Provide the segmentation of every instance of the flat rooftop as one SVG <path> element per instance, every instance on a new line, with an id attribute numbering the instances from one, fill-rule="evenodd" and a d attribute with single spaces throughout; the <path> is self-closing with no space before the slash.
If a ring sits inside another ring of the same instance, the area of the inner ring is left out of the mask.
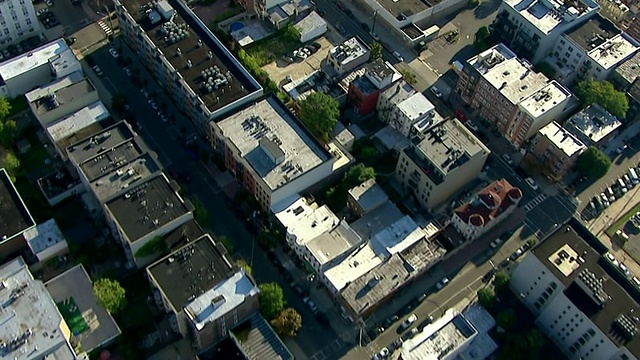
<path id="1" fill-rule="evenodd" d="M 576 135 L 589 145 L 592 143 L 597 143 L 622 126 L 622 124 L 615 116 L 611 114 L 598 104 L 592 104 L 574 115 L 567 121 L 566 126 Z"/>
<path id="2" fill-rule="evenodd" d="M 622 63 L 614 70 L 616 74 L 625 80 L 628 84 L 632 84 L 640 75 L 640 51 L 633 55 L 633 56 Z"/>
<path id="3" fill-rule="evenodd" d="M 50 280 L 44 285 L 55 302 L 60 305 L 70 301 L 72 299 L 76 306 L 78 311 L 89 326 L 88 329 L 79 334 L 75 334 L 74 338 L 79 341 L 83 351 L 89 352 L 113 340 L 122 333 L 114 319 L 104 308 L 99 305 L 97 300 L 92 291 L 92 282 L 88 274 L 81 263 Z"/>
<path id="4" fill-rule="evenodd" d="M 43 223 L 39 224 L 35 227 L 28 230 L 23 235 L 33 253 L 37 255 L 43 251 L 56 245 L 62 243 L 66 243 L 66 240 L 54 219 L 51 219 Z"/>
<path id="5" fill-rule="evenodd" d="M 163 173 L 143 183 L 130 188 L 127 192 L 114 199 L 109 201 L 105 204 L 127 236 L 130 242 L 134 242 L 153 231 L 182 216 L 192 211 L 187 206 L 182 198 L 177 194 L 177 190 L 172 187 Z"/>
<path id="6" fill-rule="evenodd" d="M 64 145 L 63 140 L 67 139 L 89 127 L 94 124 L 110 118 L 110 114 L 107 108 L 101 101 L 97 101 L 69 115 L 47 127 L 47 131 L 50 135 L 54 142 L 60 145 Z M 66 146 L 62 146 L 61 148 L 66 148 Z M 91 135 L 89 134 L 84 137 Z"/>
<path id="7" fill-rule="evenodd" d="M 120 121 L 114 125 L 105 129 L 101 132 L 92 134 L 88 137 L 68 147 L 67 150 L 70 159 L 77 164 L 81 164 L 103 152 L 127 141 L 135 136 L 135 134 L 129 125 L 124 121 Z"/>
<path id="8" fill-rule="evenodd" d="M 329 52 L 329 56 L 333 57 L 340 64 L 345 65 L 361 57 L 366 55 L 370 50 L 368 46 L 356 37 L 351 38 L 346 40 L 341 44 L 333 48 Z"/>
<path id="9" fill-rule="evenodd" d="M 359 185 L 352 188 L 348 191 L 350 197 L 351 197 L 363 208 L 365 212 L 378 206 L 385 202 L 389 199 L 387 195 L 381 187 L 376 183 L 375 179 L 370 179 Z"/>
<path id="10" fill-rule="evenodd" d="M 557 28 L 563 28 L 576 19 L 592 11 L 597 11 L 598 5 L 594 2 L 590 0 L 584 0 L 576 2 L 574 6 L 567 7 L 561 0 L 549 0 L 545 1 L 537 0 L 508 0 L 503 3 L 518 12 L 526 20 L 540 30 L 543 34 L 547 35 Z M 567 15 L 565 20 L 563 15 Z"/>
<path id="11" fill-rule="evenodd" d="M 114 171 L 130 163 L 135 159 L 141 156 L 145 151 L 135 139 L 130 139 L 106 150 L 80 164 L 81 169 L 90 182 L 109 174 Z"/>
<path id="12" fill-rule="evenodd" d="M 601 45 L 610 39 L 611 39 L 622 32 L 610 21 L 606 19 L 599 14 L 596 14 L 580 26 L 570 31 L 566 32 L 565 36 L 572 40 L 579 47 L 587 52 Z"/>
<path id="13" fill-rule="evenodd" d="M 234 337 L 240 345 L 243 350 L 248 356 L 249 359 L 270 359 L 293 360 L 293 356 L 281 339 L 277 335 L 264 318 L 259 313 L 255 313 L 245 322 L 237 326 L 230 332 L 230 336 Z M 221 357 L 226 360 L 228 357 Z"/>
<path id="14" fill-rule="evenodd" d="M 40 116 L 59 107 L 72 103 L 81 99 L 88 94 L 97 91 L 90 81 L 86 78 L 79 79 L 76 81 L 69 76 L 50 84 L 46 87 L 35 90 L 28 94 L 36 93 L 31 98 L 31 102 L 35 116 Z"/>
<path id="15" fill-rule="evenodd" d="M 269 96 L 226 118 L 217 123 L 223 135 L 238 149 L 239 153 L 273 191 L 331 159 L 331 155 L 306 128 L 295 115 L 288 110 L 275 96 Z"/>
<path id="16" fill-rule="evenodd" d="M 607 70 L 612 68 L 635 53 L 639 48 L 638 43 L 629 36 L 623 33 L 607 41 L 598 47 L 589 52 L 589 57 L 595 62 L 603 68 Z"/>
<path id="17" fill-rule="evenodd" d="M 372 237 L 372 243 L 375 248 L 377 253 L 387 257 L 401 252 L 414 245 L 419 241 L 427 238 L 427 234 L 425 230 L 420 227 L 410 216 L 406 215 L 376 234 Z"/>
<path id="18" fill-rule="evenodd" d="M 297 196 L 285 200 L 280 203 L 273 206 L 272 210 L 276 217 L 289 233 L 296 236 L 296 243 L 302 245 L 313 239 L 321 234 L 334 228 L 340 221 L 338 217 L 325 205 L 319 207 L 314 203 L 310 206 L 305 198 Z"/>
<path id="19" fill-rule="evenodd" d="M 231 275 L 232 265 L 226 257 L 221 254 L 209 235 L 205 235 L 200 238 L 182 247 L 147 267 L 147 271 L 174 308 L 179 311 L 188 303 L 226 279 Z"/>
<path id="20" fill-rule="evenodd" d="M 551 143 L 568 157 L 571 157 L 580 153 L 586 149 L 586 145 L 579 139 L 577 137 L 554 121 L 539 130 L 540 135 L 548 139 Z"/>
<path id="21" fill-rule="evenodd" d="M 0 243 L 13 238 L 31 227 L 36 225 L 21 197 L 14 185 L 5 169 L 1 167 L 0 175 Z"/>
<path id="22" fill-rule="evenodd" d="M 524 99 L 520 101 L 520 107 L 535 119 L 557 107 L 564 106 L 567 100 L 573 96 L 571 92 L 555 80 L 552 80 L 541 88 Z"/>
<path id="23" fill-rule="evenodd" d="M 116 121 L 113 117 L 109 116 L 104 119 L 97 122 L 92 122 L 87 126 L 79 130 L 77 130 L 71 133 L 57 141 L 56 144 L 61 153 L 64 158 L 68 158 L 68 147 L 85 139 L 95 134 L 103 132 L 106 129 L 114 125 Z"/>
<path id="24" fill-rule="evenodd" d="M 309 251 L 315 258 L 321 266 L 330 262 L 338 257 L 358 244 L 362 242 L 362 238 L 358 234 L 354 232 L 346 222 L 343 219 L 339 224 L 332 229 L 321 234 L 310 241 L 306 245 Z"/>
<path id="25" fill-rule="evenodd" d="M 261 89 L 258 84 L 228 51 L 213 34 L 191 10 L 187 10 L 175 0 L 168 0 L 169 5 L 175 10 L 175 14 L 170 21 L 165 21 L 154 8 L 149 8 L 149 2 L 144 0 L 122 0 L 121 2 L 129 13 L 163 54 L 172 67 L 177 70 L 195 94 L 197 94 L 209 111 L 213 112 L 246 96 Z M 158 22 L 154 24 L 144 10 L 152 10 L 152 14 L 157 17 Z M 176 36 L 169 36 L 172 32 Z"/>
<path id="26" fill-rule="evenodd" d="M 393 77 L 392 82 L 401 78 L 401 74 L 388 62 L 381 59 L 377 59 L 365 65 L 365 76 L 371 78 L 375 82 L 380 83 L 384 80 L 391 76 Z"/>
<path id="27" fill-rule="evenodd" d="M 627 341 L 623 339 L 615 324 L 618 319 L 625 316 L 635 316 L 628 311 L 632 309 L 639 309 L 639 305 L 607 271 L 602 265 L 605 261 L 598 251 L 589 245 L 579 233 L 585 233 L 584 229 L 577 229 L 571 224 L 559 226 L 555 233 L 554 233 L 532 250 L 532 254 L 551 271 L 554 276 L 560 280 L 565 287 L 564 293 L 570 301 L 588 317 L 618 347 L 625 346 L 632 354 L 640 354 L 640 337 L 636 336 Z M 602 287 L 593 291 L 593 295 L 603 296 L 605 304 L 601 307 L 597 305 L 578 283 L 583 283 L 579 278 L 588 274 L 597 281 L 602 281 Z"/>
<path id="28" fill-rule="evenodd" d="M 399 109 L 406 117 L 412 121 L 416 120 L 422 117 L 431 112 L 435 111 L 435 107 L 422 93 L 418 92 L 408 98 L 397 105 Z"/>
<path id="29" fill-rule="evenodd" d="M 404 216 L 397 207 L 391 202 L 387 201 L 380 206 L 373 210 L 354 222 L 350 224 L 351 228 L 363 238 L 369 239 L 371 237 L 389 226 Z"/>
<path id="30" fill-rule="evenodd" d="M 21 258 L 17 258 L 0 267 L 0 276 L 3 289 L 0 293 L 0 300 L 3 304 L 0 310 L 0 320 L 2 324 L 0 331 L 0 341 L 8 346 L 2 352 L 3 357 L 21 359 L 43 359 L 48 354 L 58 349 L 68 349 L 60 359 L 71 359 L 75 357 L 67 342 L 60 326 L 63 319 L 55 303 L 42 282 L 34 279 L 27 266 Z M 28 357 L 23 355 L 28 353 Z"/>
<path id="31" fill-rule="evenodd" d="M 4 62 L 0 63 L 0 79 L 4 83 L 30 70 L 44 65 L 48 65 L 49 59 L 64 52 L 70 48 L 68 46 L 63 38 L 58 39 L 43 45 L 33 50 L 24 53 L 16 57 L 10 59 Z"/>
<path id="32" fill-rule="evenodd" d="M 421 36 L 425 33 L 416 25 L 412 23 L 410 24 L 405 26 L 401 28 L 401 32 L 402 31 L 406 34 L 408 38 L 412 39 L 416 39 Z"/>
<path id="33" fill-rule="evenodd" d="M 230 312 L 242 304 L 247 297 L 252 297 L 260 293 L 257 285 L 250 276 L 245 273 L 244 268 L 240 270 L 226 279 L 224 279 L 212 288 L 207 290 L 184 307 L 187 316 L 193 323 L 197 331 L 201 330 L 209 323 L 213 323 L 222 316 Z"/>
<path id="34" fill-rule="evenodd" d="M 397 81 L 391 86 L 380 94 L 380 98 L 381 97 L 388 99 L 391 104 L 398 104 L 407 99 L 411 96 L 416 93 L 416 90 L 408 83 L 402 79 Z"/>
<path id="35" fill-rule="evenodd" d="M 376 0 L 376 2 L 386 10 L 394 17 L 399 20 L 403 20 L 413 15 L 417 14 L 430 8 L 435 4 L 437 4 L 437 1 L 421 0 L 405 0 L 401 1 L 387 0 Z"/>
<path id="36" fill-rule="evenodd" d="M 125 163 L 121 163 L 120 167 L 111 168 L 112 171 L 104 174 L 104 176 L 97 178 L 90 184 L 99 201 L 106 201 L 109 197 L 120 193 L 131 187 L 135 187 L 138 184 L 157 174 L 161 168 L 159 164 L 151 153 L 145 153 Z"/>
<path id="37" fill-rule="evenodd" d="M 346 286 L 362 276 L 369 273 L 384 262 L 384 258 L 377 254 L 371 243 L 366 243 L 348 256 L 342 261 L 325 270 L 324 275 L 330 284 L 338 291 L 342 291 Z"/>

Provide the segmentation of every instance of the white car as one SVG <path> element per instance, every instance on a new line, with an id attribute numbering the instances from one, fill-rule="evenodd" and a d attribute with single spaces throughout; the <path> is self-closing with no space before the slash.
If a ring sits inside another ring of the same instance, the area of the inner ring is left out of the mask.
<path id="1" fill-rule="evenodd" d="M 397 51 L 393 51 L 392 54 L 398 61 L 403 62 L 404 60 L 403 56 L 398 52 Z"/>
<path id="2" fill-rule="evenodd" d="M 525 182 L 534 190 L 538 190 L 538 185 L 534 179 L 530 177 L 529 177 L 525 179 Z"/>
<path id="3" fill-rule="evenodd" d="M 490 243 L 490 247 L 493 249 L 497 248 L 503 241 L 499 238 L 496 239 Z"/>
<path id="4" fill-rule="evenodd" d="M 444 277 L 444 278 L 438 281 L 436 285 L 436 288 L 439 290 L 443 288 L 448 284 L 450 280 L 446 277 Z"/>
<path id="5" fill-rule="evenodd" d="M 477 125 L 472 121 L 474 120 L 469 120 L 464 123 L 473 131 L 478 133 L 479 129 Z"/>
<path id="6" fill-rule="evenodd" d="M 401 328 L 404 329 L 406 329 L 411 326 L 411 325 L 417 321 L 417 316 L 416 314 L 412 314 L 401 324 Z"/>
<path id="7" fill-rule="evenodd" d="M 389 349 L 387 347 L 383 347 L 378 353 L 374 355 L 373 360 L 381 360 L 386 358 L 390 353 Z"/>
<path id="8" fill-rule="evenodd" d="M 112 57 L 117 58 L 119 57 L 119 55 L 117 51 L 113 48 L 109 48 L 108 52 L 110 53 Z"/>
<path id="9" fill-rule="evenodd" d="M 431 91 L 435 97 L 440 98 L 442 97 L 442 94 L 440 90 L 435 86 L 433 86 L 432 88 L 431 86 Z"/>

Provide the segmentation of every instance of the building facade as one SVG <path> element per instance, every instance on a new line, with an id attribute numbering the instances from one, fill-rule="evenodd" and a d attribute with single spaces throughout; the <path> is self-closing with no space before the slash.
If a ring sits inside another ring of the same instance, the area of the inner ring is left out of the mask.
<path id="1" fill-rule="evenodd" d="M 353 106 L 357 111 L 359 115 L 366 115 L 376 110 L 379 94 L 383 91 L 388 88 L 394 83 L 402 78 L 401 74 L 389 63 L 379 59 L 366 65 L 364 74 L 358 76 L 349 83 L 348 88 L 348 98 L 349 104 Z"/>
<path id="2" fill-rule="evenodd" d="M 4 49 L 10 45 L 17 44 L 24 39 L 35 36 L 40 36 L 41 30 L 34 6 L 34 2 L 23 0 L 10 0 L 0 3 L 0 48 Z"/>
<path id="3" fill-rule="evenodd" d="M 543 165 L 548 175 L 557 180 L 559 180 L 574 167 L 580 154 L 587 149 L 587 146 L 577 137 L 557 123 L 553 122 L 538 131 L 538 133 L 531 142 L 529 153 L 535 157 L 541 165 Z"/>

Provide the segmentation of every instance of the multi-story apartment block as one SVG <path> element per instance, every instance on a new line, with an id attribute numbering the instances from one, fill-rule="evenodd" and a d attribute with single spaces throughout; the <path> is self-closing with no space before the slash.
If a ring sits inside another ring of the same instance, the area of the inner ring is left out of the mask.
<path id="1" fill-rule="evenodd" d="M 599 14 L 606 18 L 615 24 L 622 29 L 626 28 L 628 24 L 634 17 L 634 13 L 629 6 L 623 2 L 619 0 L 601 0 L 597 2 L 600 6 Z"/>
<path id="2" fill-rule="evenodd" d="M 556 78 L 564 84 L 569 85 L 580 79 L 590 78 L 600 81 L 606 79 L 617 67 L 635 54 L 639 48 L 640 44 L 632 38 L 619 30 L 608 20 L 596 15 L 584 23 L 559 37 L 554 47 L 545 60 L 556 69 Z"/>
<path id="3" fill-rule="evenodd" d="M 427 130 L 412 140 L 412 145 L 401 152 L 396 168 L 395 175 L 403 189 L 411 193 L 419 203 L 427 208 L 432 209 L 445 201 L 467 184 L 478 177 L 491 151 L 481 141 L 456 119 L 448 119 Z"/>
<path id="4" fill-rule="evenodd" d="M 475 240 L 505 219 L 516 209 L 523 195 L 522 191 L 518 188 L 513 186 L 505 179 L 501 179 L 495 181 L 478 192 L 474 198 L 454 210 L 451 220 L 451 224 L 468 240 Z"/>
<path id="5" fill-rule="evenodd" d="M 40 35 L 41 31 L 40 25 L 35 11 L 33 2 L 24 0 L 8 0 L 0 3 L 0 48 L 5 48 L 12 44 L 16 44 L 27 38 Z"/>
<path id="6" fill-rule="evenodd" d="M 512 144 L 519 146 L 527 139 L 533 136 L 535 132 L 553 120 L 563 116 L 568 110 L 569 101 L 572 96 L 571 92 L 555 81 L 551 81 L 545 76 L 532 70 L 531 64 L 517 57 L 512 51 L 503 44 L 499 44 L 469 59 L 463 68 L 456 86 L 456 93 L 466 102 L 479 111 L 479 115 L 497 127 L 500 131 Z"/>
<path id="7" fill-rule="evenodd" d="M 601 245 L 595 237 L 574 218 L 560 227 L 520 260 L 511 274 L 510 288 L 524 304 L 536 317 L 536 323 L 558 347 L 568 359 L 637 359 L 640 354 L 640 340 L 637 336 L 637 315 L 633 313 L 638 309 L 637 290 L 620 270 L 624 267 L 614 257 L 610 262 L 601 255 Z"/>
<path id="8" fill-rule="evenodd" d="M 355 107 L 360 115 L 366 115 L 376 110 L 379 94 L 394 83 L 402 78 L 401 74 L 389 63 L 379 59 L 366 65 L 364 74 L 358 76 L 349 83 L 348 88 L 348 99 L 350 104 Z"/>
<path id="9" fill-rule="evenodd" d="M 493 25 L 493 33 L 500 37 L 511 48 L 521 56 L 536 64 L 542 61 L 552 49 L 557 39 L 564 33 L 580 25 L 597 14 L 599 6 L 594 0 L 580 0 L 573 2 L 565 2 L 558 0 L 505 0 L 501 4 L 496 18 Z"/>
<path id="10" fill-rule="evenodd" d="M 4 168 L 0 168 L 0 261 L 20 255 L 22 251 L 28 250 L 27 243 L 23 236 L 25 232 L 37 226 L 8 174 Z"/>
<path id="11" fill-rule="evenodd" d="M 384 122 L 390 125 L 406 137 L 412 137 L 430 127 L 444 120 L 442 116 L 435 110 L 435 106 L 420 92 L 416 92 L 403 101 L 394 104 L 390 103 L 390 109 L 379 113 L 379 119 Z"/>
<path id="12" fill-rule="evenodd" d="M 604 149 L 607 144 L 617 133 L 622 124 L 616 117 L 597 104 L 593 104 L 575 114 L 571 118 L 565 122 L 564 127 L 587 146 L 593 146 Z"/>
<path id="13" fill-rule="evenodd" d="M 115 0 L 122 38 L 133 51 L 138 54 L 138 58 L 170 97 L 178 108 L 205 136 L 209 134 L 208 123 L 213 119 L 226 115 L 243 106 L 254 101 L 262 95 L 262 88 L 256 81 L 183 1 L 163 0 L 156 2 L 149 2 L 137 0 Z"/>
<path id="14" fill-rule="evenodd" d="M 226 251 L 221 244 L 216 244 L 208 234 L 182 247 L 147 267 L 147 274 L 152 287 L 156 304 L 168 314 L 171 327 L 175 332 L 191 339 L 197 349 L 201 350 L 225 338 L 230 330 L 256 313 L 259 308 L 258 298 L 259 290 L 254 280 L 242 269 L 235 269 L 226 255 Z"/>
<path id="15" fill-rule="evenodd" d="M 336 71 L 340 74 L 343 74 L 351 71 L 365 63 L 370 59 L 371 52 L 367 44 L 358 37 L 352 37 L 341 44 L 329 50 L 327 57 L 327 63 Z"/>
<path id="16" fill-rule="evenodd" d="M 569 131 L 554 121 L 539 130 L 537 135 L 533 139 L 530 146 L 529 153 L 537 159 L 545 169 L 548 175 L 554 179 L 559 180 L 569 171 L 574 167 L 579 156 L 587 147 L 581 140 Z"/>
<path id="17" fill-rule="evenodd" d="M 218 122 L 211 122 L 210 127 L 213 148 L 224 160 L 227 168 L 244 188 L 253 194 L 263 208 L 267 211 L 274 205 L 299 193 L 320 182 L 329 176 L 337 169 L 350 163 L 350 159 L 335 146 L 329 151 L 313 136 L 293 113 L 272 94 Z"/>
<path id="18" fill-rule="evenodd" d="M 401 79 L 393 83 L 379 94 L 376 106 L 376 110 L 378 111 L 378 116 L 382 118 L 387 118 L 392 111 L 397 107 L 397 105 L 404 101 L 418 92 L 408 83 L 403 79 Z"/>

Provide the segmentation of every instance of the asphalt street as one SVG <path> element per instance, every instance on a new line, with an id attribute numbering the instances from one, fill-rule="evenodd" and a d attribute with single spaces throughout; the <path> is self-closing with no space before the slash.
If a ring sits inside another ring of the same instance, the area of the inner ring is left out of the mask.
<path id="1" fill-rule="evenodd" d="M 134 66 L 141 70 L 141 78 L 147 78 L 149 92 L 155 91 L 159 95 L 158 102 L 167 104 L 167 114 L 175 114 L 178 124 L 163 123 L 141 93 L 131 82 L 115 59 L 108 54 L 108 47 L 106 46 L 97 50 L 92 56 L 107 77 L 99 79 L 111 94 L 122 93 L 128 97 L 131 110 L 143 127 L 138 132 L 158 155 L 164 167 L 173 166 L 177 171 L 191 173 L 191 181 L 188 185 L 188 196 L 197 198 L 203 203 L 213 220 L 209 227 L 215 236 L 225 236 L 232 240 L 234 245 L 234 253 L 238 253 L 251 264 L 255 278 L 259 283 L 278 282 L 283 289 L 288 304 L 300 312 L 303 318 L 303 326 L 294 341 L 297 345 L 289 346 L 297 359 L 305 359 L 322 350 L 336 340 L 337 336 L 330 328 L 324 327 L 317 321 L 299 296 L 280 275 L 277 268 L 268 260 L 264 251 L 256 246 L 244 220 L 238 218 L 225 202 L 225 196 L 203 163 L 192 160 L 182 148 L 176 145 L 179 141 L 178 136 L 180 127 L 185 126 L 195 131 L 193 127 L 172 104 L 141 66 L 134 59 Z M 132 56 L 125 47 L 125 54 L 120 56 Z M 95 82 L 95 74 L 90 73 Z M 202 143 L 202 147 L 209 145 Z"/>

